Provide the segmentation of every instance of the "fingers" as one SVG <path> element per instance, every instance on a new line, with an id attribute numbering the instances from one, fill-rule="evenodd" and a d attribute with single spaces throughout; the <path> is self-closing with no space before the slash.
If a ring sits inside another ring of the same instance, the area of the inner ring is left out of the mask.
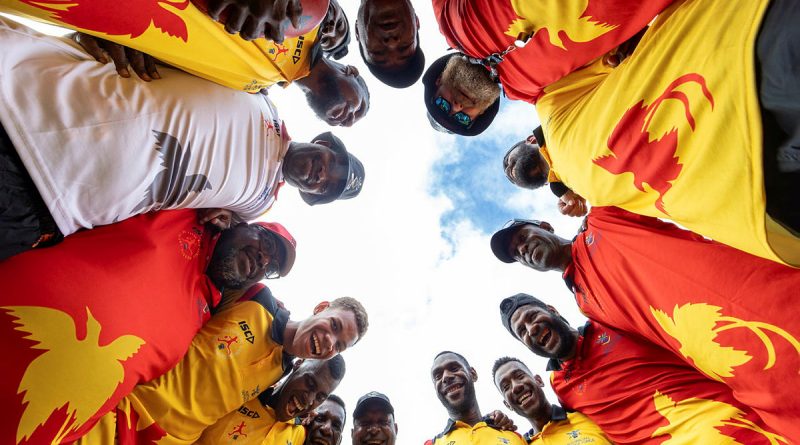
<path id="1" fill-rule="evenodd" d="M 263 27 L 262 23 L 251 15 L 246 18 L 246 19 L 239 35 L 245 40 L 253 40 L 259 38 Z"/>
<path id="2" fill-rule="evenodd" d="M 145 62 L 145 54 L 139 51 L 128 48 L 126 52 L 128 59 L 133 70 L 141 79 L 148 82 L 152 80 L 152 79 L 148 73 Z"/>
<path id="3" fill-rule="evenodd" d="M 121 77 L 130 78 L 130 73 L 128 69 L 129 62 L 126 55 L 125 47 L 111 42 L 105 42 L 106 51 L 109 55 L 114 63 L 116 70 Z"/>
<path id="4" fill-rule="evenodd" d="M 105 52 L 100 46 L 98 40 L 92 36 L 82 33 L 75 33 L 72 38 L 91 56 L 101 63 L 107 63 L 110 61 Z"/>
<path id="5" fill-rule="evenodd" d="M 299 28 L 302 24 L 301 22 L 303 10 L 300 0 L 289 0 L 289 2 L 286 11 L 286 17 L 288 17 L 291 23 L 294 28 Z"/>
<path id="6" fill-rule="evenodd" d="M 153 79 L 161 79 L 160 73 L 158 72 L 155 58 L 146 54 L 144 55 L 145 69 L 149 76 Z"/>
<path id="7" fill-rule="evenodd" d="M 231 34 L 236 34 L 240 32 L 248 15 L 247 7 L 236 5 L 232 5 L 227 8 L 228 15 L 225 21 L 225 31 Z"/>
<path id="8" fill-rule="evenodd" d="M 221 0 L 209 0 L 207 4 L 208 8 L 207 12 L 210 17 L 216 21 L 219 21 L 222 12 L 228 4 L 228 2 Z"/>

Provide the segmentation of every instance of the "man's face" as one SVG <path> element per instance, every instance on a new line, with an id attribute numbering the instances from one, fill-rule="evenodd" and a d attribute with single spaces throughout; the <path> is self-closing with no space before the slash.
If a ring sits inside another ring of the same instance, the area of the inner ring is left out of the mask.
<path id="1" fill-rule="evenodd" d="M 549 166 L 539 151 L 539 146 L 526 140 L 515 145 L 506 155 L 503 161 L 503 168 L 508 179 L 514 184 L 520 187 L 530 189 L 536 189 L 546 184 L 549 171 Z"/>
<path id="2" fill-rule="evenodd" d="M 528 419 L 539 417 L 542 412 L 548 406 L 548 402 L 543 391 L 544 383 L 539 375 L 533 376 L 527 368 L 518 361 L 509 361 L 498 368 L 495 374 L 495 385 L 501 393 L 507 406 L 516 413 Z"/>
<path id="3" fill-rule="evenodd" d="M 292 345 L 292 350 L 297 351 L 295 355 L 306 358 L 311 358 L 323 360 L 328 359 L 354 345 L 358 339 L 358 329 L 355 316 L 352 311 L 341 308 L 329 308 L 324 303 L 317 306 L 318 312 L 299 323 Z"/>
<path id="4" fill-rule="evenodd" d="M 341 441 L 344 424 L 345 416 L 344 408 L 339 404 L 329 400 L 325 400 L 315 411 L 315 415 L 312 421 L 306 428 L 306 437 L 303 445 L 338 445 Z"/>
<path id="5" fill-rule="evenodd" d="M 349 127 L 366 115 L 369 109 L 369 94 L 366 84 L 355 67 L 327 60 L 318 62 L 331 64 L 331 74 L 322 82 L 306 92 L 306 98 L 309 105 L 318 117 L 329 125 Z"/>
<path id="6" fill-rule="evenodd" d="M 352 431 L 352 445 L 394 445 L 396 440 L 397 431 L 397 427 L 392 414 L 386 412 L 384 408 L 376 403 L 371 406 L 368 406 L 360 417 L 354 419 L 354 425 Z"/>
<path id="7" fill-rule="evenodd" d="M 304 416 L 323 403 L 331 392 L 335 390 L 340 381 L 335 379 L 331 376 L 326 362 L 319 360 L 307 360 L 291 373 L 286 382 L 282 384 L 279 391 L 275 410 L 277 420 L 286 421 L 300 416 Z"/>
<path id="8" fill-rule="evenodd" d="M 311 143 L 292 143 L 284 159 L 284 164 L 282 168 L 285 180 L 291 185 L 306 193 L 324 196 L 333 192 L 337 185 L 346 180 L 347 174 L 347 168 L 337 162 L 337 155 L 329 146 L 329 142 L 324 140 L 317 140 Z"/>
<path id="9" fill-rule="evenodd" d="M 515 337 L 520 341 L 530 350 L 537 355 L 548 358 L 562 359 L 569 356 L 575 345 L 575 337 L 571 328 L 566 322 L 554 313 L 541 307 L 529 304 L 519 307 L 511 317 L 510 324 Z"/>
<path id="10" fill-rule="evenodd" d="M 436 82 L 437 89 L 430 100 L 440 97 L 450 105 L 448 113 L 452 116 L 458 113 L 463 113 L 473 120 L 482 114 L 499 98 L 500 90 L 499 86 L 490 79 L 488 70 L 481 66 L 470 64 L 463 56 L 453 56 L 448 61 L 442 73 Z"/>
<path id="11" fill-rule="evenodd" d="M 474 382 L 476 378 L 474 371 L 465 364 L 458 356 L 451 354 L 444 354 L 437 357 L 434 361 L 431 371 L 431 377 L 435 387 L 440 402 L 451 412 L 463 412 L 467 410 L 475 399 Z"/>
<path id="12" fill-rule="evenodd" d="M 324 51 L 329 51 L 339 46 L 346 37 L 348 25 L 346 17 L 341 7 L 336 0 L 330 0 L 328 11 L 320 27 L 319 43 Z"/>
<path id="13" fill-rule="evenodd" d="M 356 36 L 363 53 L 366 62 L 387 69 L 397 69 L 405 67 L 418 48 L 417 35 L 419 27 L 419 21 L 409 0 L 363 0 L 357 16 L 356 27 Z"/>
<path id="14" fill-rule="evenodd" d="M 563 254 L 559 238 L 553 233 L 545 228 L 532 224 L 526 224 L 518 227 L 509 239 L 508 251 L 510 256 L 516 261 L 538 271 L 557 270 L 563 264 Z M 544 227 L 550 228 L 549 223 L 545 226 L 543 222 Z"/>
<path id="15" fill-rule="evenodd" d="M 275 237 L 259 226 L 243 223 L 222 232 L 214 250 L 206 272 L 213 282 L 218 288 L 239 289 L 247 288 L 278 270 L 278 255 L 279 251 Z"/>

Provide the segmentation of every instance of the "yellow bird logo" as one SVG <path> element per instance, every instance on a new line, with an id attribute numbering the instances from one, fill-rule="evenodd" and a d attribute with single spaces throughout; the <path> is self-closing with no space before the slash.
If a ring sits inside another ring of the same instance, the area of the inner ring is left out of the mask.
<path id="1" fill-rule="evenodd" d="M 589 42 L 618 27 L 595 19 L 586 13 L 591 0 L 512 0 L 512 7 L 520 18 L 513 20 L 505 34 L 515 38 L 521 34 L 529 35 L 547 28 L 550 43 L 555 46 L 567 50 L 562 40 L 562 33 L 573 42 Z"/>
<path id="2" fill-rule="evenodd" d="M 18 388 L 19 393 L 25 392 L 23 400 L 26 405 L 17 430 L 17 443 L 30 437 L 36 428 L 44 424 L 54 411 L 66 405 L 66 420 L 54 438 L 52 443 L 60 443 L 65 436 L 83 424 L 98 411 L 124 379 L 124 368 L 122 362 L 133 356 L 145 342 L 140 338 L 133 335 L 123 335 L 104 345 L 99 344 L 101 326 L 87 307 L 86 335 L 82 340 L 77 338 L 76 326 L 72 317 L 65 312 L 48 307 L 26 306 L 3 307 L 17 319 L 14 323 L 20 325 L 14 329 L 30 334 L 24 338 L 38 342 L 33 348 L 47 351 L 29 363 Z"/>
<path id="3" fill-rule="evenodd" d="M 723 316 L 721 307 L 700 303 L 688 303 L 682 306 L 675 306 L 672 317 L 660 310 L 650 307 L 652 315 L 665 332 L 680 342 L 681 346 L 679 350 L 684 357 L 690 358 L 701 371 L 713 379 L 722 382 L 724 377 L 733 377 L 735 368 L 750 361 L 752 357 L 748 352 L 721 345 L 715 341 L 718 333 L 731 329 L 744 328 L 751 330 L 762 343 L 767 351 L 767 360 L 763 369 L 767 370 L 775 364 L 776 358 L 775 347 L 768 333 L 776 334 L 791 344 L 800 355 L 800 343 L 794 336 L 782 329 L 767 323 L 741 320 L 735 317 Z"/>
<path id="4" fill-rule="evenodd" d="M 656 437 L 668 435 L 672 436 L 661 445 L 695 444 L 736 445 L 741 443 L 736 440 L 721 433 L 719 427 L 734 427 L 747 429 L 762 435 L 772 445 L 789 444 L 783 437 L 765 430 L 758 425 L 744 417 L 744 413 L 736 407 L 724 402 L 698 398 L 689 398 L 676 403 L 670 396 L 656 391 L 653 397 L 655 407 L 659 414 L 669 421 L 669 425 L 656 429 L 650 437 Z"/>

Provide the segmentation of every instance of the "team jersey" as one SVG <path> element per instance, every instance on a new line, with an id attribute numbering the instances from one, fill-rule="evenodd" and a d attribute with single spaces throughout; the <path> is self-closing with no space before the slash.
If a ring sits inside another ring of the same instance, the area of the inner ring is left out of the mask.
<path id="1" fill-rule="evenodd" d="M 463 422 L 449 419 L 445 430 L 432 439 L 426 441 L 426 445 L 522 445 L 526 444 L 525 440 L 518 434 L 512 431 L 501 431 L 489 426 L 483 421 L 471 426 Z"/>
<path id="2" fill-rule="evenodd" d="M 564 1 L 548 0 L 433 0 L 434 13 L 440 28 L 449 45 L 472 57 L 483 58 L 495 53 L 500 53 L 512 46 L 520 34 L 532 36 L 525 46 L 507 54 L 497 68 L 504 92 L 509 98 L 535 103 L 541 95 L 543 88 L 618 46 L 642 29 L 673 0 L 652 0 L 644 2 L 629 0 L 570 0 Z"/>
<path id="3" fill-rule="evenodd" d="M 137 427 L 132 444 L 148 443 L 143 438 L 159 434 L 158 444 L 193 444 L 205 429 L 252 399 L 278 381 L 291 366 L 291 357 L 283 351 L 283 334 L 288 318 L 288 312 L 277 305 L 268 288 L 264 287 L 253 299 L 239 303 L 214 315 L 195 337 L 185 357 L 170 371 L 158 378 L 137 387 L 125 398 L 131 409 L 122 409 L 129 417 L 129 423 Z"/>
<path id="4" fill-rule="evenodd" d="M 768 0 L 755 0 L 748 3 L 681 0 L 660 14 L 644 35 L 635 52 L 619 66 L 611 70 L 598 61 L 548 86 L 537 108 L 548 145 L 541 152 L 550 160 L 551 180 L 560 180 L 594 206 L 617 206 L 636 213 L 673 220 L 695 232 L 753 254 L 790 265 L 800 266 L 800 241 L 768 217 L 765 203 L 760 112 L 755 79 L 754 43 Z"/>
<path id="5" fill-rule="evenodd" d="M 529 445 L 582 445 L 586 444 L 607 445 L 613 445 L 601 429 L 585 415 L 577 412 L 567 412 L 561 407 L 553 404 L 551 419 L 542 429 L 539 433 L 528 432 L 523 436 Z"/>
<path id="6" fill-rule="evenodd" d="M 264 391 L 256 398 L 249 401 L 208 427 L 196 443 L 200 445 L 214 445 L 232 443 L 239 445 L 302 445 L 305 439 L 305 430 L 297 419 L 289 422 L 278 421 L 275 417 L 274 409 L 267 405 L 271 394 L 271 390 Z"/>
<path id="7" fill-rule="evenodd" d="M 670 350 L 710 378 L 727 384 L 741 403 L 754 409 L 766 423 L 794 442 L 800 443 L 800 407 L 798 371 L 800 367 L 800 323 L 793 308 L 800 288 L 800 270 L 756 257 L 702 237 L 655 218 L 638 215 L 616 208 L 594 207 L 587 218 L 586 227 L 572 242 L 572 263 L 563 275 L 573 289 L 577 303 L 586 316 L 647 339 L 665 349 Z"/>
<path id="8" fill-rule="evenodd" d="M 578 339 L 575 358 L 561 363 L 552 359 L 547 368 L 554 371 L 551 375 L 551 385 L 564 406 L 581 412 L 597 424 L 615 444 L 737 444 L 748 445 L 789 443 L 768 428 L 754 412 L 734 399 L 729 388 L 723 384 L 707 378 L 669 352 L 639 338 L 625 335 L 607 325 L 592 321 L 583 328 Z"/>
<path id="9" fill-rule="evenodd" d="M 210 317 L 209 307 L 217 304 L 221 295 L 205 273 L 216 239 L 215 235 L 197 223 L 196 211 L 180 210 L 141 215 L 116 224 L 78 233 L 51 248 L 32 250 L 0 262 L 0 282 L 4 283 L 0 297 L 0 350 L 8 359 L 0 372 L 0 402 L 4 415 L 0 417 L 0 443 L 47 443 L 71 440 L 91 428 L 98 418 L 111 409 L 138 384 L 151 380 L 175 366 L 185 354 L 195 334 Z"/>
<path id="10" fill-rule="evenodd" d="M 35 185 L 62 233 L 68 235 L 80 229 L 109 224 L 149 211 L 177 208 L 227 208 L 249 221 L 265 213 L 273 203 L 283 177 L 281 169 L 290 141 L 275 107 L 265 95 L 239 93 L 177 70 L 163 68 L 161 80 L 149 82 L 120 78 L 111 65 L 100 65 L 67 39 L 43 35 L 5 18 L 0 18 L 0 38 L 4 44 L 0 56 L 0 119 Z"/>
<path id="11" fill-rule="evenodd" d="M 152 0 L 128 0 L 123 10 L 117 3 L 98 0 L 0 0 L 0 12 L 15 14 L 90 34 L 146 53 L 161 61 L 208 80 L 238 90 L 255 92 L 279 82 L 290 82 L 308 75 L 311 65 L 319 55 L 316 43 L 318 27 L 304 35 L 286 39 L 281 45 L 263 38 L 250 41 L 226 32 L 223 25 L 214 21 L 189 1 L 175 2 Z"/>

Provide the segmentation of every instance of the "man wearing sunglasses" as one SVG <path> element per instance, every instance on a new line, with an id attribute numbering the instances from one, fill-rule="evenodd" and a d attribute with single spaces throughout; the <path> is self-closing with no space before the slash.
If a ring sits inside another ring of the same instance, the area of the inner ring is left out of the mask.
<path id="1" fill-rule="evenodd" d="M 798 416 L 785 413 L 800 413 L 800 400 L 796 396 L 797 369 L 800 365 L 800 323 L 794 312 L 785 308 L 796 307 L 797 290 L 800 286 L 800 270 L 757 257 L 682 229 L 653 217 L 642 216 L 614 207 L 594 207 L 587 217 L 582 231 L 572 241 L 559 237 L 548 222 L 531 220 L 513 220 L 492 236 L 491 247 L 496 257 L 506 263 L 517 262 L 538 271 L 559 271 L 584 315 L 632 335 L 640 336 L 673 353 L 708 377 L 727 384 L 741 403 L 754 409 L 764 421 L 793 442 L 800 440 Z"/>

